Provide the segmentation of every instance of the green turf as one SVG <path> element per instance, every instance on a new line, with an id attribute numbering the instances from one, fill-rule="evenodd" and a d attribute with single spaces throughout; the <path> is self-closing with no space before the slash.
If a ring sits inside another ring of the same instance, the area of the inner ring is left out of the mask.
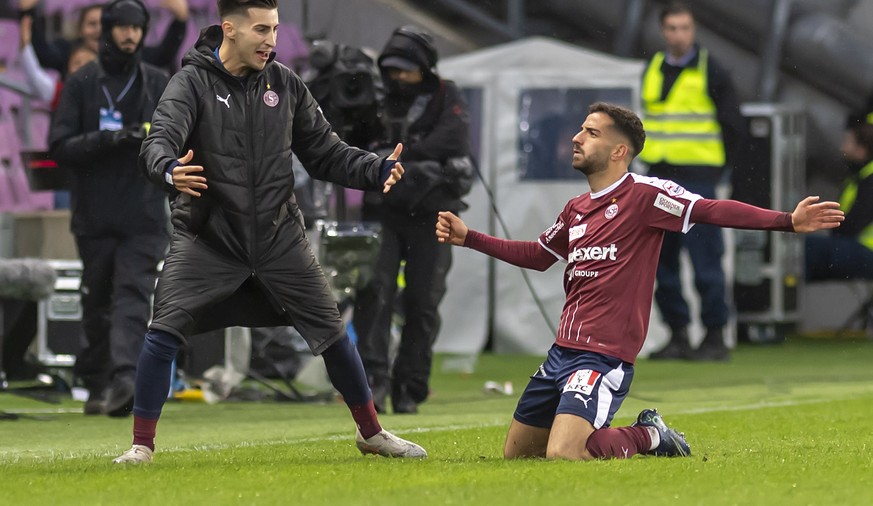
<path id="1" fill-rule="evenodd" d="M 126 468 L 109 464 L 110 458 L 129 447 L 131 420 L 53 413 L 45 420 L 0 421 L 0 505 L 68 504 L 403 504 L 411 506 L 421 504 L 706 504 L 770 505 L 873 504 L 873 341 L 792 340 L 783 345 L 739 348 L 729 364 L 638 362 L 633 388 L 613 425 L 628 424 L 640 409 L 656 405 L 669 423 L 687 434 L 694 456 L 684 459 L 638 457 L 625 461 L 571 462 L 523 461 L 506 462 L 500 459 L 504 434 L 520 389 L 539 363 L 539 357 L 482 355 L 473 374 L 434 373 L 432 397 L 417 416 L 382 416 L 383 425 L 424 445 L 431 456 L 425 461 L 405 461 L 359 456 L 352 442 L 350 417 L 342 404 L 230 403 L 211 405 L 192 403 L 169 403 L 158 429 L 159 452 L 152 466 Z M 54 406 L 2 393 L 0 409 L 30 415 L 81 406 L 69 400 Z M 485 380 L 512 381 L 517 391 L 512 397 L 482 392 Z"/>

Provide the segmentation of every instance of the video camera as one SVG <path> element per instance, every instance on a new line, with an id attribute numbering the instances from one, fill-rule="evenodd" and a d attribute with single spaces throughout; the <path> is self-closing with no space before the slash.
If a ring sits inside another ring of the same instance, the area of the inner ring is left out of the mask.
<path id="1" fill-rule="evenodd" d="M 360 49 L 324 40 L 314 41 L 310 54 L 310 63 L 316 74 L 308 80 L 307 84 L 314 97 L 321 107 L 327 120 L 342 139 L 349 144 L 361 148 L 369 148 L 381 138 L 383 128 L 380 117 L 384 91 L 381 75 L 374 60 Z"/>

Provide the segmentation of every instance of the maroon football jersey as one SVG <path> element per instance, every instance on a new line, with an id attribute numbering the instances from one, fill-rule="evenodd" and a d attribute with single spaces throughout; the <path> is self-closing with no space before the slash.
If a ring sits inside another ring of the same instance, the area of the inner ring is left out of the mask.
<path id="1" fill-rule="evenodd" d="M 597 193 L 587 193 L 570 200 L 553 225 L 540 235 L 539 244 L 567 265 L 563 282 L 566 295 L 556 341 L 559 346 L 602 353 L 633 364 L 645 340 L 650 316 L 655 278 L 664 230 L 687 232 L 693 225 L 689 220 L 693 204 L 702 198 L 671 181 L 629 173 L 611 186 Z"/>

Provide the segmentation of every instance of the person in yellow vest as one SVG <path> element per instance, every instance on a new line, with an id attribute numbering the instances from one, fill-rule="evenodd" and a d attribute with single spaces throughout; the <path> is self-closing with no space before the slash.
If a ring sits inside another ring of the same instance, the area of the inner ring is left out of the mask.
<path id="1" fill-rule="evenodd" d="M 739 110 L 739 102 L 729 75 L 712 57 L 708 51 L 695 43 L 695 21 L 689 5 L 674 2 L 663 9 L 660 16 L 661 32 L 667 48 L 653 56 L 644 73 L 642 87 L 643 122 L 648 138 L 640 159 L 649 166 L 649 175 L 676 182 L 686 189 L 707 198 L 714 198 L 716 186 L 723 176 L 725 166 L 742 166 L 738 159 L 746 128 Z M 688 235 L 669 233 L 665 235 L 659 261 L 655 298 L 664 321 L 671 329 L 670 340 L 666 347 L 649 357 L 657 359 L 729 360 L 729 351 L 724 341 L 723 330 L 728 318 L 724 272 L 721 265 L 724 243 L 721 230 L 713 225 L 696 226 Z M 698 349 L 691 349 L 687 327 L 691 321 L 689 307 L 682 295 L 679 258 L 683 248 L 688 251 L 694 270 L 694 282 L 701 299 L 701 320 L 707 330 Z"/>
<path id="2" fill-rule="evenodd" d="M 868 120 L 862 122 L 850 120 L 849 126 L 845 133 L 841 148 L 845 160 L 849 168 L 849 175 L 845 180 L 840 198 L 841 209 L 846 213 L 845 220 L 839 230 L 823 236 L 810 236 L 806 238 L 806 279 L 812 281 L 865 278 L 873 280 L 873 116 Z"/>

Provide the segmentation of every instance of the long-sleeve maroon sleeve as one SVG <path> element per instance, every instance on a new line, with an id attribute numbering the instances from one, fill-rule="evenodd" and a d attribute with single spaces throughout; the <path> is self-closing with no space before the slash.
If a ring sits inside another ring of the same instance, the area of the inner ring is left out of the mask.
<path id="1" fill-rule="evenodd" d="M 464 246 L 475 250 L 516 266 L 540 271 L 544 271 L 556 262 L 556 257 L 544 249 L 538 242 L 528 241 L 512 241 L 498 238 L 472 230 L 469 230 L 465 239 Z"/>
<path id="2" fill-rule="evenodd" d="M 732 200 L 723 200 L 701 199 L 695 203 L 692 209 L 690 219 L 691 223 L 703 223 L 738 229 L 768 230 L 794 232 L 791 213 L 769 210 Z"/>

